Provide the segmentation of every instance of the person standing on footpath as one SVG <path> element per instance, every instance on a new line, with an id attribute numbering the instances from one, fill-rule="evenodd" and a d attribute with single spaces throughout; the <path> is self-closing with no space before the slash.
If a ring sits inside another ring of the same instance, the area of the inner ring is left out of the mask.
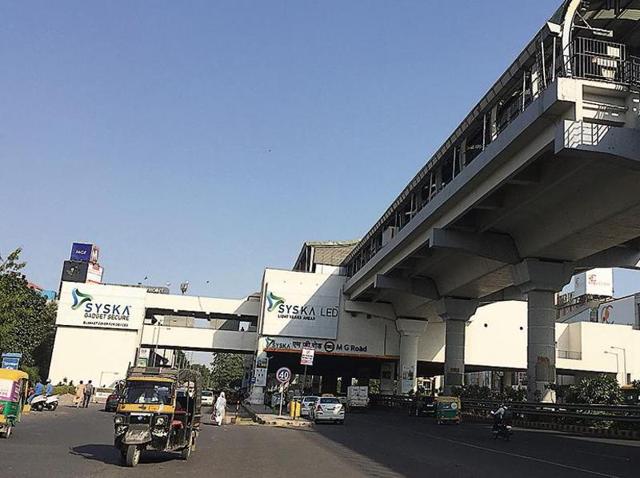
<path id="1" fill-rule="evenodd" d="M 82 380 L 80 380 L 79 385 L 76 387 L 74 401 L 77 409 L 82 405 L 83 407 L 85 386 Z"/>
<path id="2" fill-rule="evenodd" d="M 84 391 L 83 408 L 87 408 L 89 404 L 91 398 L 94 392 L 94 387 L 91 380 L 89 380 L 86 386 Z"/>

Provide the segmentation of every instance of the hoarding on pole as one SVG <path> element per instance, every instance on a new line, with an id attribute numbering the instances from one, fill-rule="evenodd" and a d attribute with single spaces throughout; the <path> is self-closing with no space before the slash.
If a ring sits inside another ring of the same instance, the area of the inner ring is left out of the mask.
<path id="1" fill-rule="evenodd" d="M 311 348 L 303 348 L 302 350 L 300 364 L 306 366 L 312 366 L 314 361 L 315 349 Z"/>

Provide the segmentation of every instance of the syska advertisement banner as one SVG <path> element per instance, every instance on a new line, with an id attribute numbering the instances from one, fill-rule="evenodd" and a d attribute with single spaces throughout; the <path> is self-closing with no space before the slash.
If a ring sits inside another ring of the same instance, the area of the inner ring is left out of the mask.
<path id="1" fill-rule="evenodd" d="M 83 327 L 90 327 L 137 330 L 142 326 L 145 307 L 145 290 L 140 288 L 72 283 L 63 283 L 56 324 Z"/>
<path id="2" fill-rule="evenodd" d="M 337 336 L 341 288 L 344 282 L 344 277 L 332 275 L 325 275 L 266 269 L 264 277 L 262 312 L 261 322 L 262 326 L 261 333 L 265 335 L 278 336 L 335 339 Z"/>

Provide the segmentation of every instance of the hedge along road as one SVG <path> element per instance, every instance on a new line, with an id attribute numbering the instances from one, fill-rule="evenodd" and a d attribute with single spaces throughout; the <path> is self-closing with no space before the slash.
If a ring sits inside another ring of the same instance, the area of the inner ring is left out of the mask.
<path id="1" fill-rule="evenodd" d="M 62 406 L 55 412 L 34 413 L 26 417 L 9 440 L 0 440 L 0 476 L 15 477 L 157 477 L 159 473 L 166 476 L 285 477 L 300 475 L 307 477 L 423 477 L 432 473 L 436 476 L 514 476 L 524 477 L 551 476 L 636 476 L 640 465 L 640 443 L 615 440 L 576 437 L 555 432 L 517 430 L 511 442 L 492 441 L 488 425 L 464 423 L 459 426 L 439 426 L 426 419 L 410 418 L 398 413 L 372 411 L 348 415 L 346 425 L 319 425 L 311 430 L 294 430 L 257 426 L 226 426 L 219 428 L 205 423 L 196 450 L 187 463 L 165 453 L 147 453 L 136 470 L 121 467 L 119 453 L 112 446 L 112 414 L 100 411 L 95 404 L 88 409 L 78 409 Z"/>

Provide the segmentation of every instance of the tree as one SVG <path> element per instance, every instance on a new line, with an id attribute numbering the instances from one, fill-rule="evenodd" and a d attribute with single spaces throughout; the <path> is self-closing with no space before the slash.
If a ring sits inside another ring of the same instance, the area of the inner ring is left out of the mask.
<path id="1" fill-rule="evenodd" d="M 606 404 L 613 405 L 622 403 L 623 397 L 617 380 L 613 377 L 606 375 L 600 375 L 592 378 L 586 378 L 580 381 L 578 385 L 572 387 L 570 393 L 567 394 L 566 401 L 570 403 L 597 404 Z"/>
<path id="2" fill-rule="evenodd" d="M 244 362 L 243 355 L 231 353 L 215 353 L 211 365 L 211 387 L 216 390 L 220 390 L 232 388 L 237 388 L 241 386 L 244 373 Z"/>
<path id="3" fill-rule="evenodd" d="M 189 367 L 192 369 L 199 372 L 202 379 L 202 386 L 204 389 L 208 389 L 212 388 L 211 381 L 212 383 L 211 376 L 211 369 L 207 365 L 201 364 L 193 364 Z"/>
<path id="4" fill-rule="evenodd" d="M 0 256 L 0 352 L 15 352 L 22 353 L 22 366 L 28 370 L 33 379 L 43 378 L 47 377 L 55 332 L 55 320 L 57 307 L 55 303 L 47 303 L 46 299 L 29 287 L 26 278 L 21 272 L 26 263 L 20 261 L 21 248 L 12 252 L 4 259 Z"/>

